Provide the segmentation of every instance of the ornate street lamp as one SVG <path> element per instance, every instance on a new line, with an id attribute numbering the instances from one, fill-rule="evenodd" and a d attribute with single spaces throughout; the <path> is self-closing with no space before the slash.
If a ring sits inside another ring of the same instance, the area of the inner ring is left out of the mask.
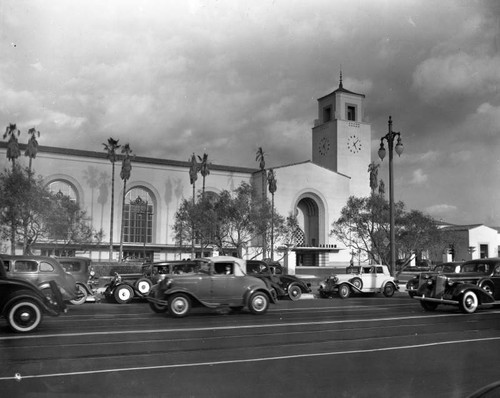
<path id="1" fill-rule="evenodd" d="M 381 138 L 380 147 L 378 151 L 379 158 L 383 161 L 386 155 L 386 150 L 384 146 L 384 138 L 387 142 L 389 153 L 389 193 L 390 215 L 390 265 L 393 275 L 395 272 L 395 265 L 396 261 L 395 244 L 394 197 L 393 165 L 393 150 L 395 150 L 399 157 L 403 152 L 403 145 L 401 141 L 401 136 L 400 132 L 392 132 L 392 121 L 391 116 L 389 116 L 388 127 L 388 132 L 385 136 Z M 397 142 L 394 148 L 394 141 L 397 136 Z"/>

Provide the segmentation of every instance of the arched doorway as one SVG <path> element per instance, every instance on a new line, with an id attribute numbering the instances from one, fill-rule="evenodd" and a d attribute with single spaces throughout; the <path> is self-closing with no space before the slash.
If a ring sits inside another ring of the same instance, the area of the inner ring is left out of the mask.
<path id="1" fill-rule="evenodd" d="M 297 203 L 295 213 L 297 217 L 298 227 L 294 237 L 295 239 L 296 266 L 318 266 L 322 262 L 319 256 L 319 251 L 315 248 L 318 248 L 324 238 L 321 233 L 321 225 L 325 224 L 320 220 L 325 211 L 317 204 L 322 202 L 313 196 L 308 194 L 301 197 Z"/>
<path id="2" fill-rule="evenodd" d="M 297 218 L 299 226 L 303 233 L 303 240 L 300 244 L 300 246 L 314 247 L 318 245 L 319 241 L 319 221 L 318 217 L 319 211 L 318 206 L 315 200 L 309 197 L 307 197 L 300 200 L 297 205 Z"/>

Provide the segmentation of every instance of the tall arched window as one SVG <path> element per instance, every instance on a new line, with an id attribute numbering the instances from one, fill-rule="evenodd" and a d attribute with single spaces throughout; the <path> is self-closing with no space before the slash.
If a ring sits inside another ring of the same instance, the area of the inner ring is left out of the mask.
<path id="1" fill-rule="evenodd" d="M 124 215 L 124 242 L 131 243 L 151 243 L 153 236 L 153 225 L 154 203 L 150 194 L 150 192 L 141 187 L 136 187 L 127 192 L 125 200 Z"/>
<path id="2" fill-rule="evenodd" d="M 48 184 L 48 190 L 52 193 L 57 195 L 61 195 L 68 196 L 72 202 L 79 202 L 76 189 L 72 184 L 65 180 L 54 180 Z"/>

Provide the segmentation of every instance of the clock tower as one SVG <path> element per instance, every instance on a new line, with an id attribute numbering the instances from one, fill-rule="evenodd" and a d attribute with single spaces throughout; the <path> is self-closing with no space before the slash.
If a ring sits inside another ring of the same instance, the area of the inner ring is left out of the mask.
<path id="1" fill-rule="evenodd" d="M 336 172 L 350 177 L 351 195 L 360 196 L 368 196 L 370 192 L 368 166 L 371 161 L 371 126 L 364 122 L 364 101 L 365 95 L 352 92 L 343 88 L 341 72 L 339 87 L 331 93 L 318 99 L 318 117 L 312 130 L 312 159 L 314 163 Z"/>

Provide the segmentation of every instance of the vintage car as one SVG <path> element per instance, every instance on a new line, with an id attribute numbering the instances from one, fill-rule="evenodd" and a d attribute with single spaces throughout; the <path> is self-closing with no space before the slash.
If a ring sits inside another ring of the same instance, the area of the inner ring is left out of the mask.
<path id="1" fill-rule="evenodd" d="M 448 262 L 446 263 L 439 264 L 433 267 L 431 271 L 424 272 L 419 273 L 415 275 L 407 282 L 406 286 L 406 290 L 411 298 L 416 294 L 418 288 L 421 274 L 439 274 L 437 273 L 451 274 L 460 272 L 460 265 L 464 262 Z"/>
<path id="2" fill-rule="evenodd" d="M 48 282 L 48 288 L 44 291 L 42 291 L 30 282 L 25 280 L 8 276 L 3 262 L 0 258 L 0 315 L 6 318 L 9 327 L 12 331 L 20 333 L 33 331 L 41 324 L 44 314 L 53 316 L 57 316 L 67 310 L 66 306 L 62 298 L 61 292 L 54 281 Z"/>
<path id="3" fill-rule="evenodd" d="M 57 259 L 64 269 L 74 277 L 80 293 L 80 299 L 72 300 L 71 303 L 77 305 L 82 304 L 85 302 L 94 302 L 98 301 L 97 290 L 99 283 L 98 279 L 95 274 L 95 272 L 92 268 L 92 260 L 85 257 L 59 257 Z"/>
<path id="4" fill-rule="evenodd" d="M 116 271 L 110 282 L 106 284 L 105 289 L 103 294 L 107 302 L 122 304 L 126 304 L 132 301 L 135 297 L 145 299 L 148 295 L 152 286 L 152 282 L 142 274 L 121 274 Z"/>
<path id="5" fill-rule="evenodd" d="M 305 282 L 294 275 L 286 275 L 282 266 L 278 264 L 270 265 L 263 261 L 257 260 L 246 260 L 246 268 L 247 274 L 263 279 L 267 279 L 276 291 L 278 298 L 287 297 L 294 301 L 300 299 L 302 294 L 311 293 L 310 283 Z"/>
<path id="6" fill-rule="evenodd" d="M 435 310 L 439 304 L 458 306 L 463 313 L 474 313 L 480 305 L 485 305 L 500 304 L 500 258 L 490 258 L 488 259 L 482 259 L 466 261 L 460 267 L 460 271 L 455 274 L 421 274 L 418 289 L 414 298 L 419 300 L 424 310 L 429 311 Z"/>
<path id="7" fill-rule="evenodd" d="M 320 297 L 325 298 L 333 296 L 336 292 L 342 298 L 348 298 L 351 293 L 382 293 L 387 297 L 392 297 L 399 288 L 397 281 L 390 274 L 387 265 L 370 265 L 368 266 L 351 266 L 346 268 L 346 273 L 333 275 L 327 278 L 324 282 L 320 283 L 319 290 Z"/>
<path id="8" fill-rule="evenodd" d="M 197 266 L 197 262 L 193 261 L 179 260 L 174 260 L 170 261 L 166 261 L 151 263 L 144 264 L 142 267 L 142 275 L 150 280 L 153 285 L 157 284 L 162 280 L 169 275 L 176 275 L 188 273 L 193 273 Z"/>
<path id="9" fill-rule="evenodd" d="M 245 260 L 228 256 L 219 256 L 217 257 L 196 259 L 197 265 L 194 273 L 190 273 L 168 276 L 152 288 L 148 299 L 151 309 L 155 312 L 160 313 L 168 311 L 171 316 L 179 318 L 187 316 L 193 307 L 205 307 L 213 309 L 226 308 L 236 310 L 240 310 L 246 307 L 254 314 L 264 314 L 268 309 L 270 303 L 276 303 L 276 293 L 269 283 L 264 280 L 245 274 Z"/>
<path id="10" fill-rule="evenodd" d="M 7 276 L 27 280 L 42 290 L 46 289 L 50 292 L 51 288 L 49 282 L 54 281 L 62 294 L 63 300 L 73 303 L 77 303 L 81 297 L 80 291 L 77 287 L 75 278 L 71 274 L 67 273 L 59 262 L 55 259 L 50 257 L 27 255 L 0 255 L 0 257 L 3 261 L 6 269 Z"/>

